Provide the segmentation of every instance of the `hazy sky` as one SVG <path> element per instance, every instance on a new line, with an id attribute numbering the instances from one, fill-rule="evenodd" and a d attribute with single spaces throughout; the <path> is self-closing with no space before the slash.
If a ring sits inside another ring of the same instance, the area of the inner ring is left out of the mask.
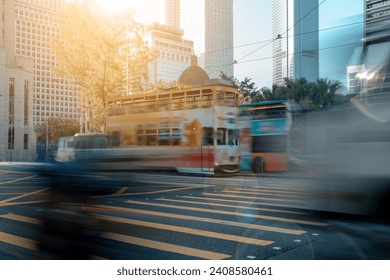
<path id="1" fill-rule="evenodd" d="M 241 80 L 247 77 L 252 78 L 258 88 L 265 86 L 271 87 L 272 83 L 272 43 L 269 42 L 272 40 L 272 0 L 233 0 L 234 10 L 234 58 L 238 62 L 235 66 L 235 77 Z M 318 0 L 320 7 L 320 30 L 324 28 L 334 27 L 334 23 L 340 18 L 358 14 L 363 12 L 363 0 Z M 136 10 L 136 19 L 145 22 L 150 22 L 156 18 L 157 12 L 154 8 L 159 0 L 96 0 L 102 3 L 106 7 L 114 7 L 118 9 L 133 6 Z"/>

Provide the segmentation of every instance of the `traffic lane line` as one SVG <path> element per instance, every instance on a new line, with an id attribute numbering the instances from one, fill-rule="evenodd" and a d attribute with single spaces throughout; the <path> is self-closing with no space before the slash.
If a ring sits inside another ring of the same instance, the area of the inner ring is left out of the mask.
<path id="1" fill-rule="evenodd" d="M 0 232 L 0 242 L 11 244 L 17 246 L 36 251 L 38 250 L 38 242 L 34 240 L 3 232 Z"/>
<path id="2" fill-rule="evenodd" d="M 288 214 L 304 214 L 306 213 L 295 211 L 281 210 L 277 209 L 265 208 L 254 207 L 226 204 L 207 202 L 203 202 L 186 200 L 173 199 L 159 198 L 154 200 L 163 201 L 174 202 L 201 205 L 206 205 L 211 206 L 222 207 L 238 209 L 242 209 L 259 211 L 272 212 Z"/>
<path id="3" fill-rule="evenodd" d="M 296 202 L 298 203 L 305 202 L 304 200 L 288 199 L 276 198 L 272 198 L 256 196 L 249 196 L 239 195 L 241 196 L 235 195 L 224 194 L 210 193 L 203 193 L 203 195 L 208 196 L 218 196 L 225 197 L 250 199 L 257 200 L 277 201 L 283 201 L 291 203 L 292 202 Z"/>
<path id="4" fill-rule="evenodd" d="M 25 177 L 16 179 L 9 181 L 4 182 L 0 182 L 0 185 L 10 184 L 11 183 L 25 180 L 31 178 L 38 176 L 36 175 L 32 175 Z"/>
<path id="5" fill-rule="evenodd" d="M 141 215 L 154 216 L 166 218 L 179 219 L 193 221 L 225 225 L 239 227 L 243 228 L 248 229 L 248 228 L 257 230 L 273 232 L 286 234 L 297 235 L 305 234 L 307 232 L 303 230 L 295 230 L 278 227 L 261 225 L 256 224 L 239 222 L 224 220 L 217 219 L 192 216 L 154 211 L 138 209 L 120 207 L 101 205 L 96 205 L 93 207 L 85 207 L 86 210 L 97 211 L 127 213 Z"/>
<path id="6" fill-rule="evenodd" d="M 204 186 L 193 186 L 193 185 L 190 187 L 181 187 L 183 188 L 178 187 L 170 189 L 165 190 L 151 191 L 142 192 L 132 193 L 117 193 L 109 195 L 95 196 L 98 197 L 107 197 L 126 196 L 147 195 L 163 193 L 175 192 L 178 191 L 194 189 L 204 188 Z"/>
<path id="7" fill-rule="evenodd" d="M 241 188 L 237 188 L 234 190 L 224 190 L 224 192 L 233 193 L 252 194 L 252 195 L 257 194 L 269 195 L 280 196 L 304 196 L 308 193 L 306 192 L 291 191 L 271 190 L 265 190 L 261 189 L 255 190 L 250 190 Z"/>
<path id="8" fill-rule="evenodd" d="M 38 204 L 47 202 L 47 200 L 39 200 L 35 201 L 30 201 L 16 202 L 12 202 L 1 204 L 0 203 L 0 207 L 12 206 L 21 205 Z"/>
<path id="9" fill-rule="evenodd" d="M 220 260 L 227 259 L 232 257 L 231 255 L 218 253 L 209 251 L 192 248 L 173 244 L 162 242 L 150 240 L 142 238 L 129 236 L 110 232 L 103 232 L 102 236 L 104 238 L 121 242 L 135 245 L 148 248 L 174 253 L 182 255 L 186 255 L 192 257 L 197 257 L 202 259 L 213 260 Z"/>
<path id="10" fill-rule="evenodd" d="M 41 223 L 41 221 L 39 219 L 33 218 L 26 216 L 24 216 L 16 214 L 2 214 L 4 215 L 0 215 L 1 218 L 3 218 L 11 220 L 23 222 L 33 224 L 40 225 Z"/>
<path id="11" fill-rule="evenodd" d="M 233 213 L 229 211 L 218 210 L 210 209 L 204 209 L 192 207 L 181 206 L 171 205 L 156 203 L 140 202 L 130 200 L 125 202 L 138 205 L 144 205 L 161 207 L 168 208 L 186 210 L 194 211 L 211 213 L 218 214 L 223 214 L 225 215 L 246 217 L 277 221 L 298 224 L 302 224 L 316 226 L 328 226 L 328 224 L 320 222 L 304 220 L 278 217 L 262 215 L 253 214 L 239 213 Z"/>
<path id="12" fill-rule="evenodd" d="M 50 188 L 46 188 L 42 189 L 35 191 L 27 193 L 17 196 L 6 199 L 0 201 L 0 206 L 2 206 L 2 205 L 7 203 L 8 202 L 12 201 L 29 196 L 39 193 L 43 192 L 49 189 Z"/>
<path id="13" fill-rule="evenodd" d="M 195 235 L 212 238 L 221 239 L 235 242 L 251 244 L 251 245 L 266 246 L 274 243 L 274 241 L 263 240 L 259 239 L 250 238 L 234 235 L 220 233 L 192 228 L 183 227 L 144 221 L 118 217 L 103 215 L 95 215 L 95 217 L 106 220 L 119 223 L 135 225 L 163 230 L 188 234 Z"/>
<path id="14" fill-rule="evenodd" d="M 185 198 L 189 198 L 193 200 L 205 200 L 209 201 L 226 202 L 235 203 L 235 205 L 241 205 L 245 204 L 252 205 L 258 205 L 275 206 L 280 207 L 284 206 L 285 207 L 286 206 L 282 204 L 264 203 L 260 203 L 256 202 L 256 203 L 249 201 L 236 200 L 228 199 L 222 199 L 205 197 L 185 196 L 181 196 L 179 197 Z M 309 215 L 309 213 L 292 210 L 286 210 L 270 208 L 258 208 L 259 210 L 266 211 L 284 213 L 290 214 Z M 248 207 L 249 209 L 252 207 Z"/>

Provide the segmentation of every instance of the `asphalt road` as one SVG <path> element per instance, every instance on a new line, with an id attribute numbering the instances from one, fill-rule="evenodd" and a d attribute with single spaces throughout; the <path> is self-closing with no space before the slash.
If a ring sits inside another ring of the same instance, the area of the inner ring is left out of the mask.
<path id="1" fill-rule="evenodd" d="M 82 208 L 91 221 L 99 220 L 99 230 L 92 233 L 95 238 L 89 247 L 88 256 L 93 259 L 150 260 L 169 260 L 228 259 L 241 260 L 272 259 L 291 260 L 390 259 L 390 226 L 365 219 L 337 216 L 324 216 L 317 212 L 299 209 L 299 204 L 304 197 L 300 189 L 305 182 L 299 178 L 259 177 L 247 175 L 222 178 L 194 176 L 155 174 L 148 173 L 125 176 L 121 186 L 102 196 L 91 197 Z M 30 260 L 63 259 L 64 257 L 49 250 L 40 250 L 39 243 L 42 226 L 41 218 L 46 211 L 49 189 L 44 178 L 36 174 L 27 172 L 17 172 L 9 169 L 0 171 L 0 260 L 15 259 Z M 111 174 L 111 178 L 117 178 L 119 174 Z"/>

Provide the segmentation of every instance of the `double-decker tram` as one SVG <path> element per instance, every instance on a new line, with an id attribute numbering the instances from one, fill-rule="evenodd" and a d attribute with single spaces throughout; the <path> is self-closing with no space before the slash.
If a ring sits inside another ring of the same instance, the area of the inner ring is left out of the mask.
<path id="1" fill-rule="evenodd" d="M 136 94 L 117 98 L 109 100 L 107 104 L 107 117 L 106 121 L 107 133 L 111 138 L 112 150 L 123 150 L 122 154 L 137 156 L 131 164 L 142 167 L 159 168 L 172 168 L 179 172 L 213 174 L 217 172 L 223 172 L 230 173 L 239 171 L 238 128 L 238 107 L 240 100 L 239 92 L 227 82 L 219 80 L 208 80 L 209 85 L 183 89 L 177 89 L 154 93 Z"/>
<path id="2" fill-rule="evenodd" d="M 286 171 L 288 168 L 289 139 L 292 122 L 292 105 L 290 101 L 284 100 L 266 101 L 257 103 L 245 104 L 240 105 L 240 122 L 241 130 L 240 135 L 241 155 L 241 170 L 251 170 L 257 173 L 265 171 Z"/>

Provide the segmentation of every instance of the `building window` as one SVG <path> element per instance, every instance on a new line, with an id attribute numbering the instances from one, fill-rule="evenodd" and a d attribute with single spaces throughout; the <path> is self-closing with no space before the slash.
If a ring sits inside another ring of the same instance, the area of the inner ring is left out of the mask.
<path id="1" fill-rule="evenodd" d="M 14 149 L 15 137 L 14 139 L 15 133 L 14 126 L 10 126 L 8 130 L 8 149 L 12 150 Z"/>
<path id="2" fill-rule="evenodd" d="M 28 148 L 28 134 L 24 134 L 24 149 L 27 150 Z"/>
<path id="3" fill-rule="evenodd" d="M 15 88 L 14 84 L 15 82 L 14 78 L 10 78 L 9 81 L 9 125 L 14 125 L 15 121 L 14 119 L 15 113 L 14 115 L 15 92 Z"/>
<path id="4" fill-rule="evenodd" d="M 29 82 L 27 81 L 25 81 L 24 86 L 24 125 L 27 126 L 28 124 L 28 117 L 29 109 L 28 105 L 29 101 Z"/>

